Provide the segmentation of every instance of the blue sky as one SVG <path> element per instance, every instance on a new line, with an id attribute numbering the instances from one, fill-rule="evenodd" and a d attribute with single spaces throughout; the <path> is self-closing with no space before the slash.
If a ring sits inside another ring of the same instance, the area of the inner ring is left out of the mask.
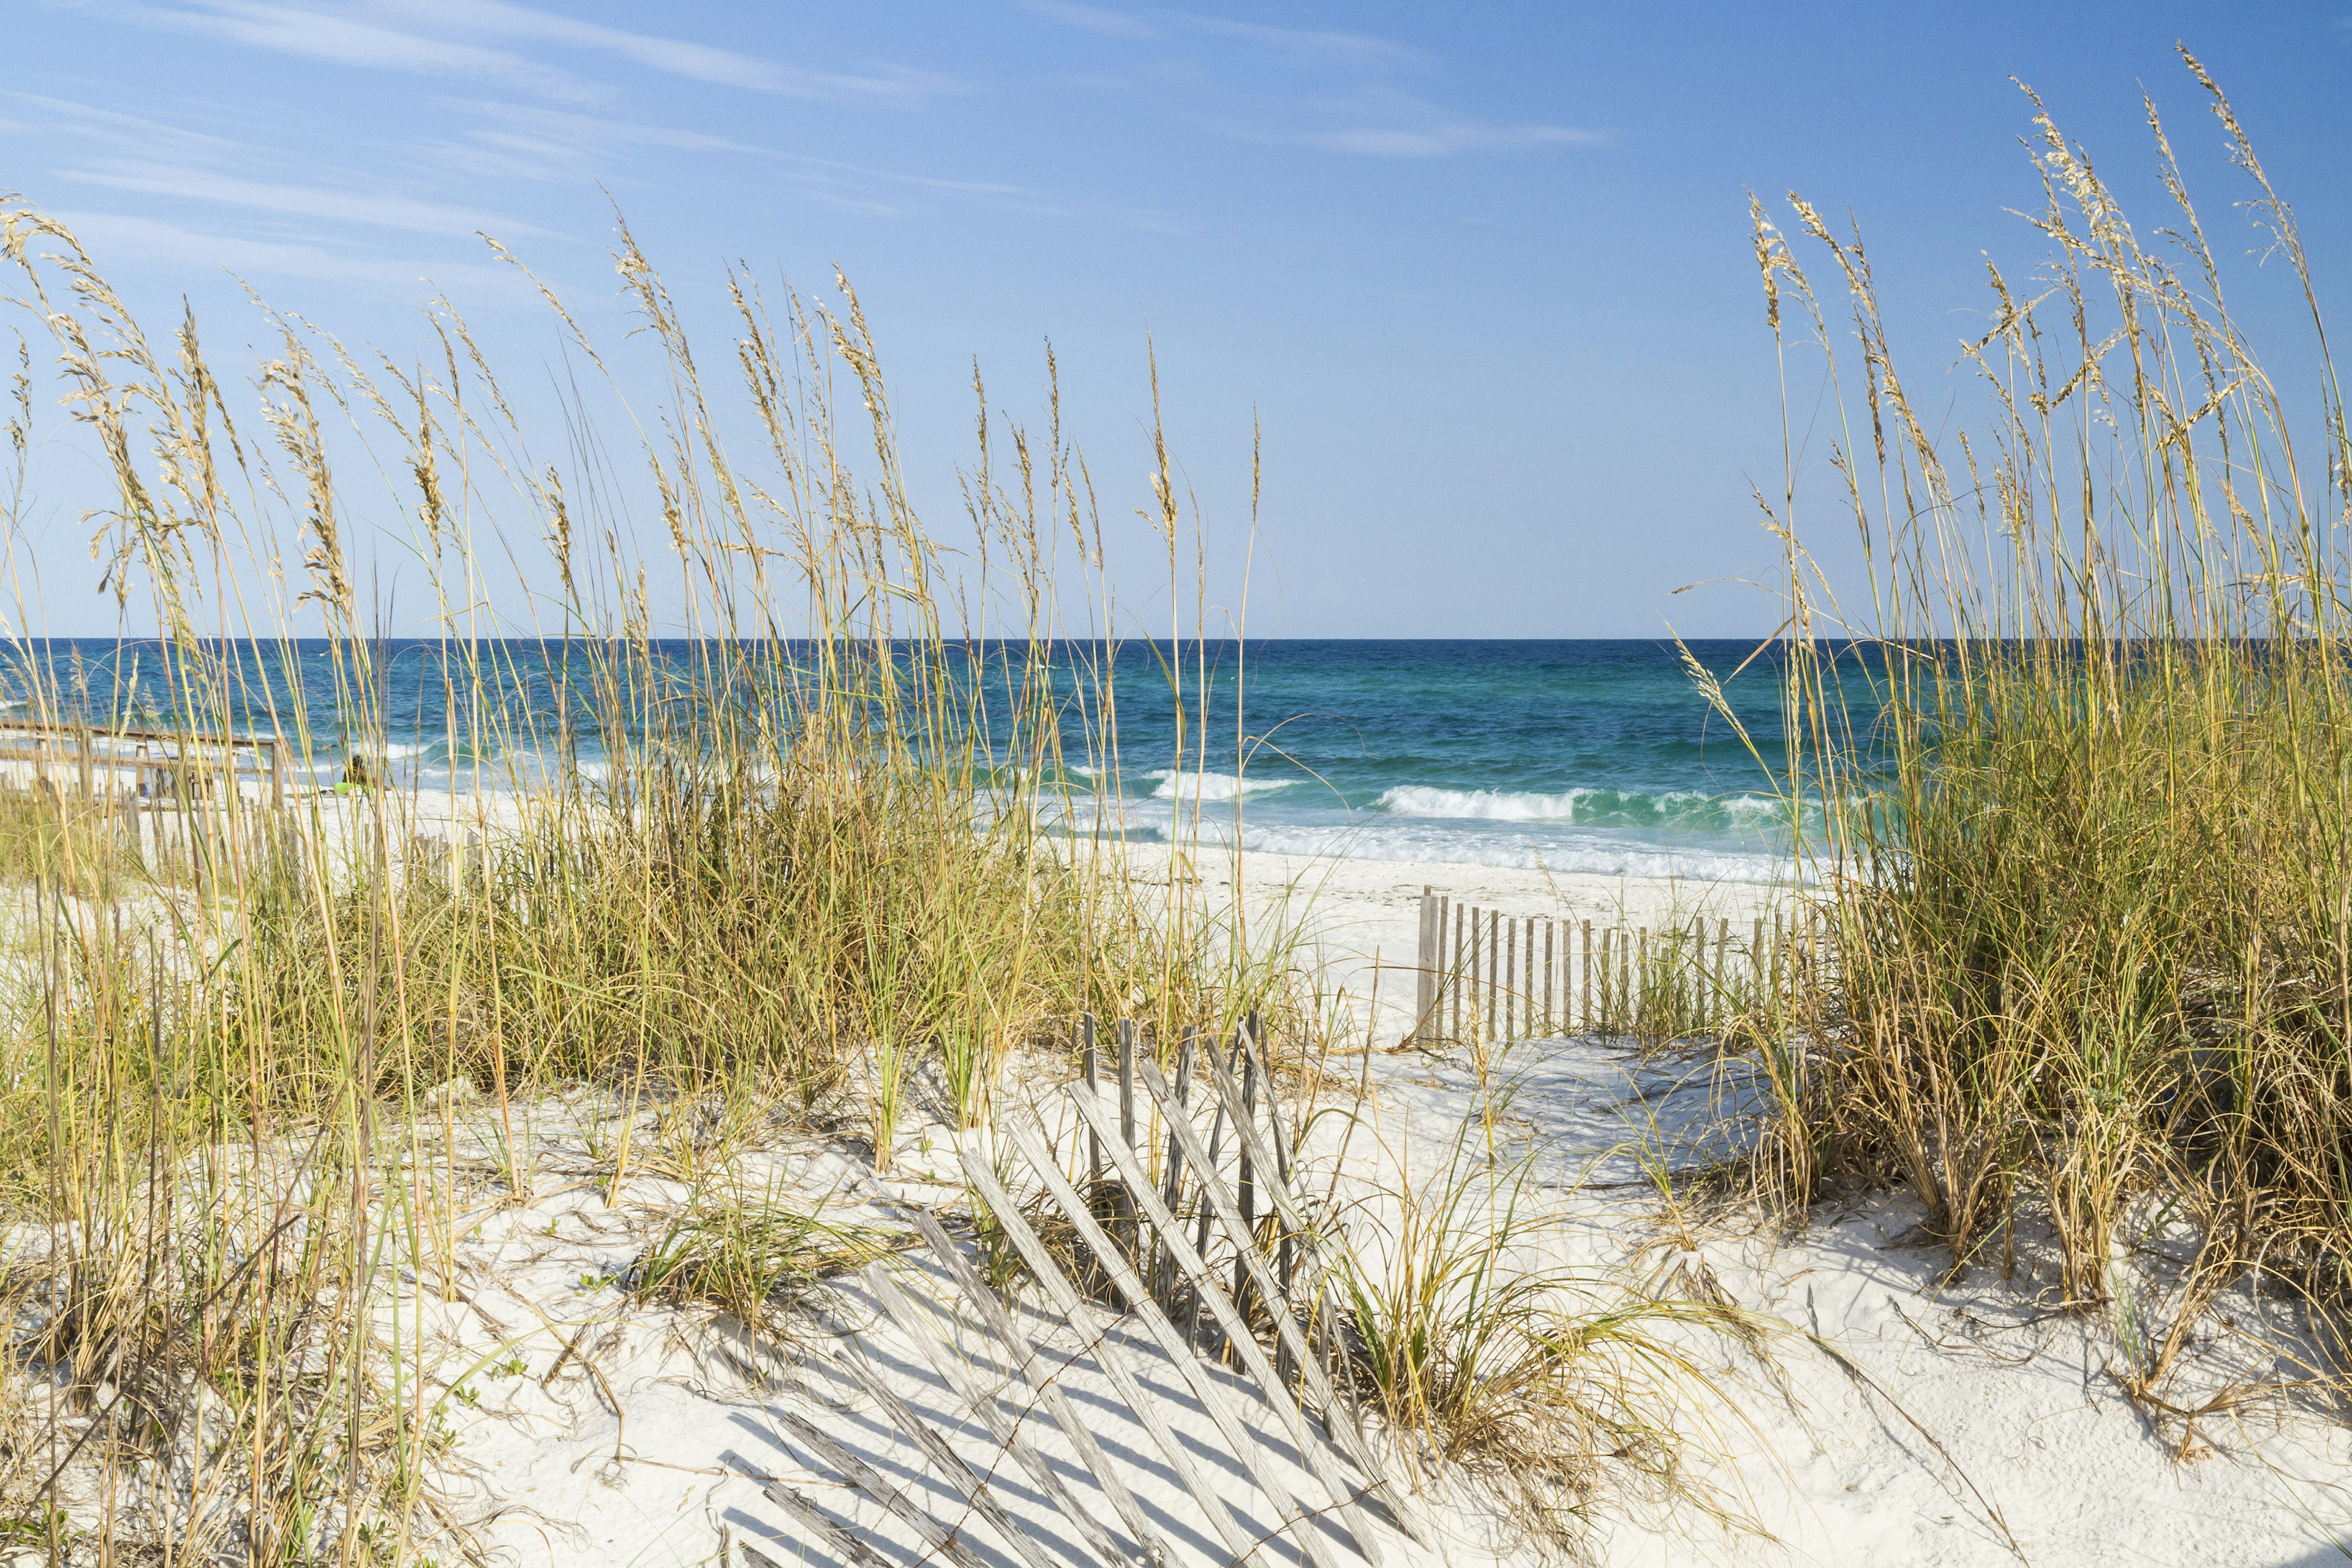
<path id="1" fill-rule="evenodd" d="M 1734 584 L 1669 598 L 1681 584 L 1769 571 L 1748 487 L 1778 472 L 1778 394 L 1749 247 L 1745 193 L 1797 190 L 1862 222 L 1916 378 L 1941 376 L 1982 305 L 1982 258 L 2032 258 L 2024 79 L 2150 216 L 2154 188 L 2138 93 L 2155 93 L 2215 216 L 2231 200 L 2215 132 L 2170 47 L 2185 39 L 2230 89 L 2337 298 L 2346 279 L 2352 7 L 2327 5 L 1595 5 L 929 4 L 528 5 L 499 0 L 5 2 L 0 184 L 68 218 L 143 312 L 168 319 L 189 296 L 217 350 L 264 343 L 231 274 L 350 340 L 415 353 L 427 279 L 465 305 L 512 370 L 553 363 L 558 339 L 476 231 L 523 254 L 607 338 L 628 328 L 605 249 L 616 201 L 694 317 L 720 332 L 726 263 L 815 288 L 845 268 L 881 337 L 919 497 L 935 520 L 956 512 L 955 466 L 969 455 L 971 362 L 1013 406 L 1035 410 L 1048 338 L 1063 367 L 1065 402 L 1114 517 L 1145 502 L 1146 332 L 1156 346 L 1174 443 L 1203 508 L 1219 602 L 1238 603 L 1253 417 L 1265 430 L 1265 507 L 1250 586 L 1249 629 L 1268 636 L 1637 636 L 1769 631 L 1769 601 Z M 68 458 L 33 506 L 51 631 L 105 631 Z M 2294 367 L 2299 338 L 2277 289 L 2247 306 Z M 2223 218 L 2221 248 L 2252 248 L 2255 237 Z"/>

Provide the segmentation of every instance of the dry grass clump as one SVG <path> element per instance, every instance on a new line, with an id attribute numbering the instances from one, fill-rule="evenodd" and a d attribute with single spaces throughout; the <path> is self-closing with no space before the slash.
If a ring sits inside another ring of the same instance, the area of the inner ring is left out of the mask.
<path id="1" fill-rule="evenodd" d="M 2297 231 L 2221 93 L 2189 61 L 2251 192 L 2246 211 L 2313 321 L 2316 405 L 2298 411 L 2265 374 L 2224 301 L 2223 273 L 2152 103 L 2158 172 L 2179 208 L 2158 240 L 2143 242 L 2084 153 L 2034 106 L 2048 263 L 2024 288 L 1993 270 L 1989 330 L 1963 348 L 1984 400 L 1948 440 L 1933 437 L 1896 366 L 1864 250 L 1793 197 L 1798 222 L 1847 285 L 1866 419 L 1838 427 L 1833 508 L 1853 521 L 1866 555 L 1868 608 L 1847 610 L 1798 531 L 1800 451 L 1767 513 L 1787 550 L 1789 794 L 1832 806 L 1813 856 L 1831 953 L 1768 1035 L 1763 1055 L 1785 1110 L 1767 1163 L 1784 1196 L 1801 1202 L 1832 1173 L 1900 1182 L 1925 1204 L 1955 1263 L 2011 1257 L 2021 1218 L 2055 1234 L 2059 1300 L 2088 1309 L 2141 1291 L 2145 1251 L 2165 1226 L 2187 1222 L 2196 1239 L 2169 1285 L 2168 1322 L 2138 1321 L 2118 1376 L 2154 1405 L 2197 1320 L 2222 1289 L 2258 1276 L 2340 1305 L 2352 1280 L 2352 652 L 2345 616 L 2352 446 Z M 1788 239 L 1758 211 L 1757 241 L 1775 331 L 1792 318 L 1837 378 L 1841 354 Z"/>
<path id="2" fill-rule="evenodd" d="M 1735 1411 L 1718 1354 L 1726 1335 L 1752 1347 L 1755 1331 L 1748 1316 L 1721 1300 L 1659 1295 L 1622 1272 L 1563 1262 L 1565 1226 L 1530 1188 L 1534 1152 L 1509 1164 L 1492 1163 L 1475 1118 L 1459 1131 L 1445 1168 L 1429 1182 L 1400 1181 L 1392 1225 L 1351 1215 L 1336 1263 L 1349 1373 L 1399 1448 L 1431 1474 L 1465 1477 L 1497 1498 L 1510 1524 L 1539 1552 L 1580 1560 L 1591 1550 L 1599 1504 L 1631 1496 L 1656 1505 L 1689 1506 L 1727 1525 L 1736 1512 L 1689 1460 L 1694 1426 L 1704 1432 L 1719 1414 Z"/>

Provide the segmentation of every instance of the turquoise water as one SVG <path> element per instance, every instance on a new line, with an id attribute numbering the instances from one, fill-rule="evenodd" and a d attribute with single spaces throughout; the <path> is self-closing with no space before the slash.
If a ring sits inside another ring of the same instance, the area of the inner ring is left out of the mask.
<path id="1" fill-rule="evenodd" d="M 1122 814 L 1131 831 L 1154 837 L 1189 831 L 1196 805 L 1203 830 L 1256 849 L 1401 860 L 1450 860 L 1575 872 L 1770 879 L 1783 872 L 1784 819 L 1768 775 L 1731 726 L 1707 708 L 1671 646 L 1645 641 L 1349 641 L 1253 643 L 1240 668 L 1244 719 L 1237 737 L 1230 706 L 1236 650 L 1224 648 L 1203 762 L 1175 767 L 1170 703 L 1163 686 L 1156 705 L 1124 676 L 1120 694 Z M 1740 723 L 1767 763 L 1779 766 L 1781 747 L 1777 664 L 1759 658 L 1726 688 Z M 1748 642 L 1693 644 L 1700 661 L 1725 679 L 1756 650 Z"/>
<path id="2" fill-rule="evenodd" d="M 1769 778 L 1725 720 L 1710 711 L 1669 645 L 1645 641 L 1332 641 L 1209 645 L 1183 649 L 1189 721 L 1182 763 L 1164 649 L 1128 644 L 1118 656 L 1118 770 L 1076 765 L 1087 753 L 1076 708 L 1066 730 L 1066 773 L 1052 810 L 1066 830 L 1115 830 L 1143 840 L 1202 835 L 1269 851 L 1546 868 L 1558 871 L 1770 879 L 1780 871 L 1785 828 Z M 561 723 L 566 668 L 585 668 L 580 645 L 513 641 L 474 649 L 493 670 L 506 734 L 524 737 L 475 757 L 450 742 L 446 693 L 472 684 L 443 643 L 394 640 L 377 646 L 384 746 L 395 779 L 422 790 L 517 788 L 562 766 L 560 752 L 593 779 L 604 765 L 593 725 Z M 288 728 L 299 687 L 314 739 L 313 777 L 330 783 L 362 726 L 337 714 L 331 652 L 322 644 L 233 645 L 243 675 L 230 721 L 249 733 Z M 69 703 L 100 723 L 159 723 L 173 710 L 166 665 L 156 645 L 56 641 L 33 647 Z M 1768 763 L 1778 764 L 1780 746 L 1777 667 L 1765 657 L 1727 687 L 1742 726 Z M 655 646 L 672 693 L 693 691 L 701 648 L 676 641 Z M 1692 652 L 1724 678 L 1755 651 L 1748 643 L 1697 643 Z M 1065 661 L 1066 686 L 1079 691 L 1087 648 Z M 0 671 L 19 689 L 22 669 Z"/>

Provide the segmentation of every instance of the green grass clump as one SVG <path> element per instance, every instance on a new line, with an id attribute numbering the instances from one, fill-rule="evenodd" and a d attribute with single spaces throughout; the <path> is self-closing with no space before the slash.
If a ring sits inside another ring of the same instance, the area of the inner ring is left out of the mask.
<path id="1" fill-rule="evenodd" d="M 1573 1555 L 1584 1549 L 1603 1500 L 1631 1495 L 1690 1506 L 1727 1525 L 1736 1515 L 1689 1457 L 1690 1429 L 1733 1405 L 1714 1351 L 1726 1335 L 1752 1343 L 1755 1329 L 1746 1314 L 1718 1299 L 1659 1294 L 1612 1269 L 1565 1262 L 1570 1233 L 1560 1212 L 1545 1207 L 1532 1181 L 1536 1151 L 1500 1163 L 1489 1152 L 1490 1130 L 1474 1116 L 1458 1131 L 1445 1166 L 1426 1181 L 1402 1176 L 1389 1224 L 1360 1216 L 1346 1226 L 1335 1266 L 1349 1370 L 1356 1385 L 1407 1453 L 1433 1469 L 1468 1476 L 1493 1491 L 1534 1549 Z"/>
<path id="2" fill-rule="evenodd" d="M 679 1305 L 699 1302 L 717 1306 L 748 1327 L 775 1333 L 792 1308 L 822 1280 L 886 1256 L 892 1248 L 891 1234 L 875 1227 L 835 1224 L 781 1204 L 728 1194 L 718 1201 L 689 1202 L 636 1260 L 625 1282 L 642 1300 Z"/>

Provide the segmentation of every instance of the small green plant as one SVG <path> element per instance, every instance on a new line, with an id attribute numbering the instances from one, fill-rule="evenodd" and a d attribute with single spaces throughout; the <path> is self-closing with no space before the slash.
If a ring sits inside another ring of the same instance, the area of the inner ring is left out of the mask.
<path id="1" fill-rule="evenodd" d="M 69 1541 L 72 1535 L 66 1512 L 60 1509 L 0 1518 L 0 1543 L 15 1545 L 47 1545 L 53 1537 L 61 1543 Z"/>

